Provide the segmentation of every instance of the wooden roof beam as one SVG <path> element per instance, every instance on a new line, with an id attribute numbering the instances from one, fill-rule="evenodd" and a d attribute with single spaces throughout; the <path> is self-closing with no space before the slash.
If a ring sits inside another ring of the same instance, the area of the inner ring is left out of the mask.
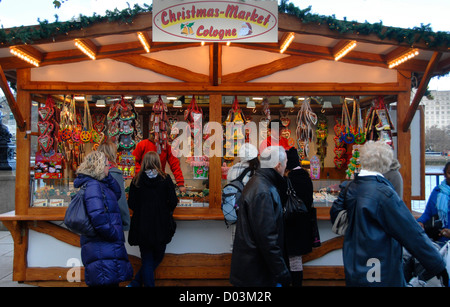
<path id="1" fill-rule="evenodd" d="M 429 62 L 425 72 L 423 76 L 413 100 L 410 105 L 407 113 L 405 118 L 403 122 L 403 132 L 407 132 L 409 128 L 414 116 L 420 102 L 427 88 L 429 82 L 437 66 L 442 55 L 442 52 L 434 52 L 432 57 Z"/>
<path id="2" fill-rule="evenodd" d="M 12 113 L 13 113 L 18 129 L 22 132 L 24 132 L 26 128 L 26 124 L 24 119 L 21 113 L 13 94 L 12 93 L 8 84 L 7 81 L 6 77 L 1 66 L 0 67 L 0 87 L 4 93 L 7 101 Z"/>

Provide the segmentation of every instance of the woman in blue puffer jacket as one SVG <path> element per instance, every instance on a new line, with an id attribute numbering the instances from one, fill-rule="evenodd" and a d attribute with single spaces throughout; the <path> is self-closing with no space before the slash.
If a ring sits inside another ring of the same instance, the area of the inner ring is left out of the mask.
<path id="1" fill-rule="evenodd" d="M 118 200 L 121 196 L 121 189 L 117 182 L 109 173 L 109 164 L 103 152 L 93 151 L 85 157 L 84 161 L 77 170 L 77 177 L 74 182 L 74 187 L 78 188 L 85 186 L 84 200 L 88 214 L 93 225 L 97 235 L 92 237 L 81 236 L 81 255 L 83 264 L 85 268 L 85 281 L 88 286 L 118 286 L 120 282 L 131 280 L 133 274 L 133 270 L 128 258 L 127 252 L 124 244 L 125 240 L 122 225 L 121 215 L 118 204 Z"/>

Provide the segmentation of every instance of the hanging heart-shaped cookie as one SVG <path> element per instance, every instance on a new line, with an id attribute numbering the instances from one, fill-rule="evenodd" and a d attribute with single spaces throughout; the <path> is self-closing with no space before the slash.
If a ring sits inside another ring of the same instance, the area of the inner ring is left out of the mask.
<path id="1" fill-rule="evenodd" d="M 53 138 L 46 134 L 38 137 L 38 143 L 42 149 L 43 150 L 46 152 L 49 152 L 52 147 L 53 143 Z"/>
<path id="2" fill-rule="evenodd" d="M 97 122 L 93 124 L 93 128 L 99 133 L 103 131 L 105 126 L 106 125 L 102 122 Z"/>
<path id="3" fill-rule="evenodd" d="M 346 149 L 344 148 L 336 148 L 335 147 L 334 152 L 336 156 L 336 158 L 340 158 L 338 159 L 342 158 L 346 151 Z"/>
<path id="4" fill-rule="evenodd" d="M 334 158 L 334 163 L 337 169 L 341 169 L 344 165 L 344 164 L 346 161 L 346 159 L 344 158 Z"/>
<path id="5" fill-rule="evenodd" d="M 46 121 L 52 116 L 54 112 L 53 108 L 45 107 L 41 107 L 38 109 L 38 113 L 42 121 Z"/>
<path id="6" fill-rule="evenodd" d="M 282 125 L 282 126 L 287 127 L 288 127 L 290 123 L 290 119 L 286 117 L 281 117 L 283 118 L 280 118 Z"/>
<path id="7" fill-rule="evenodd" d="M 42 121 L 38 122 L 38 128 L 41 135 L 45 134 L 49 134 L 53 131 L 54 125 L 51 123 L 47 121 Z"/>
<path id="8" fill-rule="evenodd" d="M 289 129 L 282 129 L 281 132 L 281 136 L 287 139 L 289 139 L 291 135 L 291 130 Z"/>

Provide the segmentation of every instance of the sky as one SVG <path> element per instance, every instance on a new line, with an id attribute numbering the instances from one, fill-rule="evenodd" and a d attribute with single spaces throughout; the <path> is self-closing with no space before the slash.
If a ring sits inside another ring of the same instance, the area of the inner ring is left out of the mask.
<path id="1" fill-rule="evenodd" d="M 334 14 L 337 19 L 346 19 L 352 21 L 376 23 L 382 21 L 384 25 L 405 28 L 419 27 L 423 24 L 429 24 L 434 31 L 443 31 L 450 32 L 450 23 L 449 19 L 450 9 L 450 0 L 338 0 L 291 0 L 291 2 L 303 10 L 311 5 L 311 13 L 330 16 Z M 137 3 L 143 7 L 144 3 L 151 4 L 151 0 L 146 1 L 118 0 L 65 0 L 60 9 L 55 9 L 52 0 L 0 0 L 0 26 L 6 28 L 24 25 L 38 25 L 38 18 L 42 20 L 55 21 L 55 14 L 58 15 L 60 21 L 70 20 L 71 18 L 80 14 L 92 16 L 94 12 L 103 16 L 106 10 L 123 9 L 127 7 L 127 1 L 132 6 Z M 450 76 L 438 78 L 433 78 L 428 87 L 432 90 L 450 90 Z"/>

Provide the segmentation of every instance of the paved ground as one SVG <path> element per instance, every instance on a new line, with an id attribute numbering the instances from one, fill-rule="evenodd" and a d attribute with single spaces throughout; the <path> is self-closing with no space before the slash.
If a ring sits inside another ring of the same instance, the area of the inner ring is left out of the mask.
<path id="1" fill-rule="evenodd" d="M 14 253 L 13 242 L 11 235 L 8 231 L 0 231 L 0 287 L 31 287 L 30 285 L 22 284 L 12 281 L 13 263 L 13 257 Z"/>
<path id="2" fill-rule="evenodd" d="M 13 256 L 14 252 L 13 245 L 13 241 L 9 231 L 0 231 L 0 287 L 33 287 L 33 286 L 13 281 L 12 282 L 13 262 Z M 437 279 L 433 279 L 428 282 L 427 287 L 433 287 L 440 286 Z"/>

